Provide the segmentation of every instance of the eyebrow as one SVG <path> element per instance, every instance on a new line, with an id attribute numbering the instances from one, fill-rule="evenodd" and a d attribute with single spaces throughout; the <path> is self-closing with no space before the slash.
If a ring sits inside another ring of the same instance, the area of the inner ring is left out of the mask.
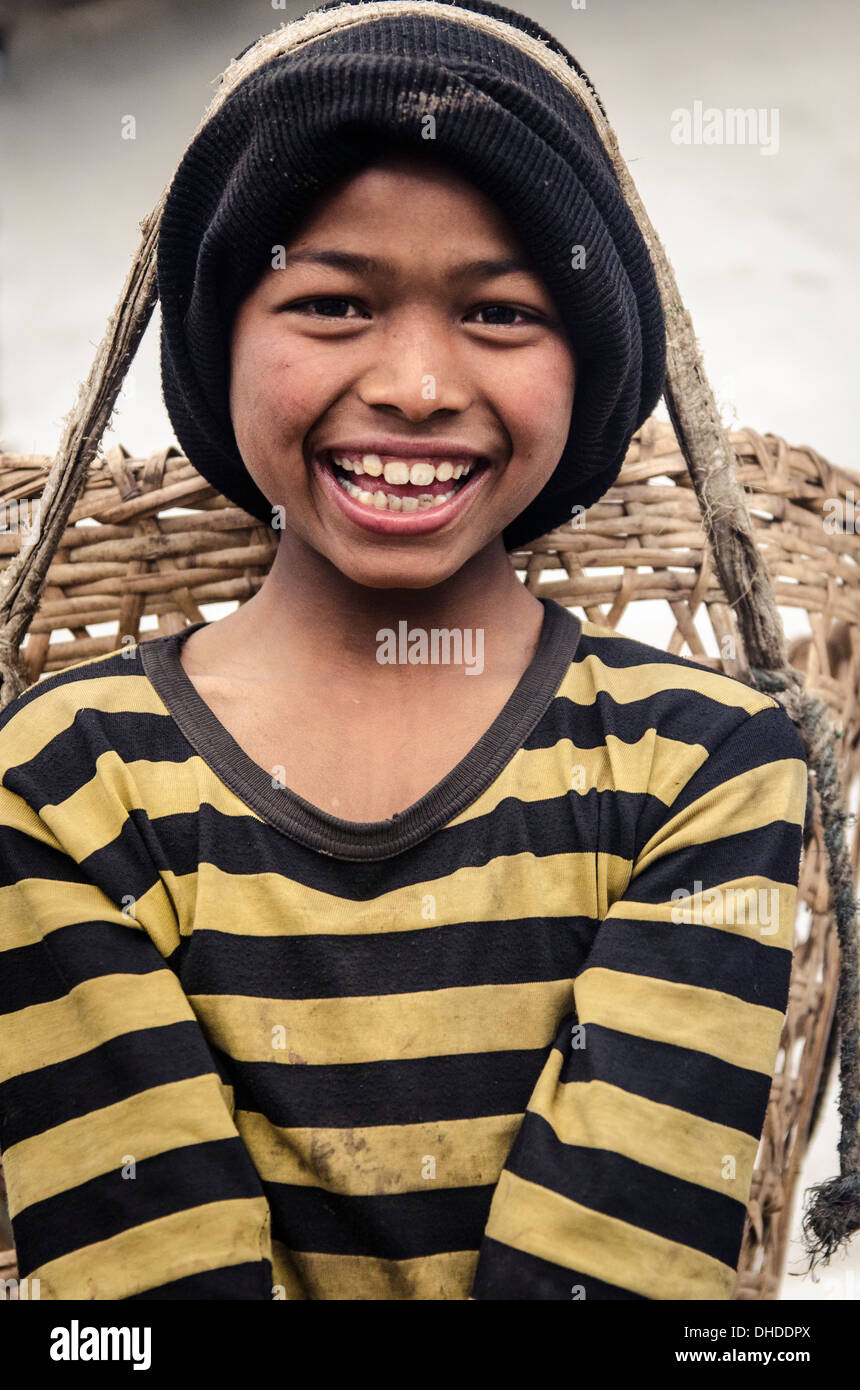
<path id="1" fill-rule="evenodd" d="M 357 274 L 374 274 L 395 278 L 398 268 L 391 260 L 333 249 L 318 249 L 288 253 L 281 257 L 281 265 L 285 266 L 293 263 L 313 263 Z M 533 269 L 525 262 L 515 257 L 487 258 L 465 262 L 447 271 L 448 279 L 459 280 L 470 278 L 486 280 L 516 273 L 534 274 Z"/>

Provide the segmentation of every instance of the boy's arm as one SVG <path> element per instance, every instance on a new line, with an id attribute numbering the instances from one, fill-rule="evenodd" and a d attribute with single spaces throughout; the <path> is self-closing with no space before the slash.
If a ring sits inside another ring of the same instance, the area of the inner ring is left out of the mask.
<path id="1" fill-rule="evenodd" d="M 656 826 L 648 825 L 626 891 L 611 907 L 596 933 L 588 958 L 573 985 L 574 1009 L 559 1029 L 494 1194 L 471 1297 L 478 1299 L 729 1299 L 733 1293 L 750 1186 L 788 1001 L 794 918 L 807 788 L 807 769 L 802 742 L 784 711 L 775 704 L 745 719 L 693 774 Z"/>
<path id="2" fill-rule="evenodd" d="M 145 929 L 92 882 L 25 799 L 0 784 L 0 1144 L 21 1278 L 39 1279 L 42 1299 L 272 1299 L 270 1212 L 258 1175 L 240 1136 L 203 1033 L 178 978 Z"/>

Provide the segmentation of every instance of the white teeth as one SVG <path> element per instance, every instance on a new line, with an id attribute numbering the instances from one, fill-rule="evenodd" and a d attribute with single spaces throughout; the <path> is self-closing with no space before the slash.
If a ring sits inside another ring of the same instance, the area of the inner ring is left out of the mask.
<path id="1" fill-rule="evenodd" d="M 455 496 L 462 483 L 473 471 L 475 464 L 453 463 L 449 460 L 441 460 L 437 465 L 425 459 L 414 463 L 409 460 L 390 458 L 383 464 L 381 455 L 368 453 L 353 459 L 333 452 L 330 459 L 341 469 L 356 476 L 366 474 L 373 478 L 383 478 L 388 488 L 372 491 L 362 488 L 348 477 L 335 473 L 337 484 L 360 504 L 375 510 L 408 513 L 438 508 Z M 427 487 L 435 481 L 444 482 L 453 481 L 460 484 L 439 495 L 427 492 L 405 496 L 386 490 L 407 485 Z"/>
<path id="2" fill-rule="evenodd" d="M 383 472 L 386 482 L 393 485 L 400 485 L 407 484 L 410 480 L 410 469 L 404 461 L 395 461 L 384 464 Z"/>
<path id="3" fill-rule="evenodd" d="M 441 495 L 422 494 L 417 497 L 411 496 L 398 497 L 379 490 L 372 493 L 359 487 L 347 479 L 338 479 L 338 485 L 358 502 L 373 509 L 407 513 L 439 507 L 452 498 L 456 494 L 457 488 Z"/>
<path id="4" fill-rule="evenodd" d="M 409 484 L 426 487 L 434 481 L 446 482 L 468 476 L 473 470 L 474 464 L 453 463 L 445 459 L 434 465 L 428 459 L 412 464 L 409 460 L 391 459 L 383 463 L 379 454 L 365 454 L 359 459 L 353 459 L 334 453 L 332 457 L 334 462 L 342 468 L 356 475 L 366 474 L 371 477 L 384 476 L 387 483 L 393 486 Z"/>

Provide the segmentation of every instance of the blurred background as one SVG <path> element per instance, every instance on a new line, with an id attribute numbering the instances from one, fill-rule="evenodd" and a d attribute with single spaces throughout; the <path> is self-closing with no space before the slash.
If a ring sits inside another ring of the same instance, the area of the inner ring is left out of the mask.
<path id="1" fill-rule="evenodd" d="M 722 0 L 718 3 L 662 0 L 519 0 L 516 6 L 557 36 L 579 60 L 602 97 L 643 201 L 673 263 L 726 424 L 780 434 L 794 444 L 809 444 L 842 468 L 857 468 L 858 258 L 860 84 L 857 79 L 860 8 L 840 0 Z M 119 293 L 139 238 L 139 224 L 157 202 L 213 93 L 217 74 L 249 43 L 307 7 L 272 0 L 0 0 L 0 121 L 3 167 L 0 209 L 0 451 L 51 454 Z M 860 1294 L 860 1239 L 814 1279 L 806 1276 L 800 1236 L 801 1197 L 809 1185 L 838 1173 L 835 1070 L 819 1127 L 799 1179 L 781 1299 L 856 1299 Z M 159 388 L 157 312 L 128 376 L 103 447 L 120 442 L 137 458 L 174 440 Z M 768 152 L 754 144 L 677 144 L 672 138 L 674 110 L 707 107 L 766 111 Z M 665 644 L 662 630 L 643 631 L 637 604 L 639 640 Z"/>

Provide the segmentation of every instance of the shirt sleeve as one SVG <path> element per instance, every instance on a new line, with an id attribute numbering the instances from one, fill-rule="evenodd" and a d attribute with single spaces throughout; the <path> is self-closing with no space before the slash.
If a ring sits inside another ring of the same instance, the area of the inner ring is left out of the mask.
<path id="1" fill-rule="evenodd" d="M 787 715 L 776 702 L 742 721 L 715 749 L 653 822 L 646 813 L 627 887 L 601 920 L 582 970 L 573 983 L 573 1008 L 558 1030 L 493 1195 L 471 1295 L 473 1299 L 729 1299 L 733 1294 L 753 1173 L 788 1003 L 795 911 L 807 791 L 807 769 L 802 741 Z"/>
<path id="2" fill-rule="evenodd" d="M 38 1280 L 41 1299 L 272 1299 L 270 1212 L 260 1180 L 233 1120 L 232 1091 L 221 1081 L 211 1052 L 177 974 L 140 920 L 111 899 L 24 798 L 0 784 L 0 1144 L 20 1277 Z M 140 864 L 128 866 L 129 881 L 140 876 Z"/>

